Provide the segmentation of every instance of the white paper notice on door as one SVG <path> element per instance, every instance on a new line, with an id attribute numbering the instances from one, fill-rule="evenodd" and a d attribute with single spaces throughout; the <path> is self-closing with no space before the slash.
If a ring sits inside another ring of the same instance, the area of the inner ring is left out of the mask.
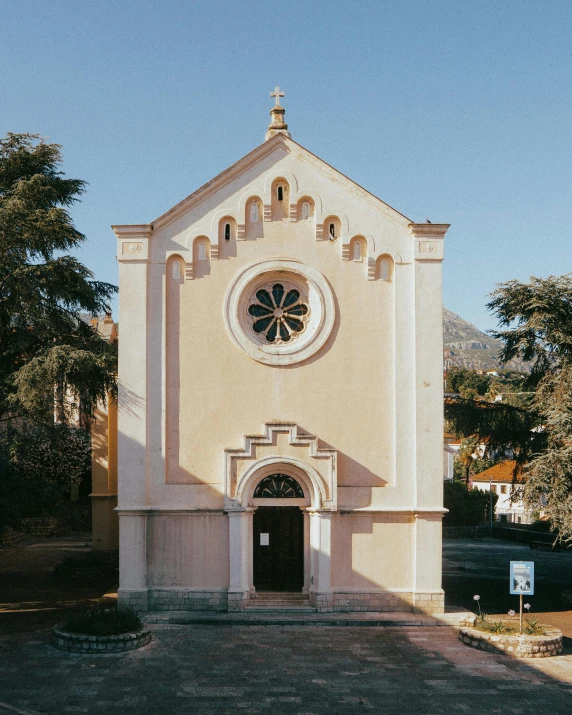
<path id="1" fill-rule="evenodd" d="M 263 546 L 268 546 L 269 544 L 269 533 L 260 533 L 260 545 Z"/>

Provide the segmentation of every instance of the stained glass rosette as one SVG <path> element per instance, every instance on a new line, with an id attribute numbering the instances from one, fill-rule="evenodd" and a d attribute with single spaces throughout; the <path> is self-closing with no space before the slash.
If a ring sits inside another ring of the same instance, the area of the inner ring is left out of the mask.
<path id="1" fill-rule="evenodd" d="M 298 288 L 283 282 L 277 282 L 259 287 L 251 298 L 247 311 L 253 331 L 263 340 L 271 344 L 277 345 L 290 342 L 303 332 L 310 312 L 308 303 Z"/>

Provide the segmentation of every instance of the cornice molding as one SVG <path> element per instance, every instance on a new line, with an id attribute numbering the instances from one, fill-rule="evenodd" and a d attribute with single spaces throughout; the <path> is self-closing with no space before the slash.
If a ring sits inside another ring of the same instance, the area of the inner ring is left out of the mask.
<path id="1" fill-rule="evenodd" d="M 125 239 L 129 240 L 138 239 L 148 239 L 153 231 L 153 224 L 134 224 L 132 225 L 112 225 L 111 227 L 115 233 L 118 239 Z"/>
<path id="2" fill-rule="evenodd" d="M 439 224 L 425 223 L 419 224 L 415 223 L 411 223 L 407 226 L 413 237 L 427 239 L 425 238 L 443 239 L 450 225 L 451 224 Z"/>

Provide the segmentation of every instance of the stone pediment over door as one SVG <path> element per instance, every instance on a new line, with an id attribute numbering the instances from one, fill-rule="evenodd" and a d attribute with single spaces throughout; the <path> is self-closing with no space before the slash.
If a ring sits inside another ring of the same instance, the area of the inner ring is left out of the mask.
<path id="1" fill-rule="evenodd" d="M 337 450 L 318 447 L 318 437 L 301 431 L 295 423 L 272 422 L 264 424 L 264 434 L 255 436 L 249 435 L 244 436 L 244 447 L 235 449 L 231 448 L 225 449 L 225 510 L 239 510 L 249 506 L 255 488 L 260 480 L 274 472 L 285 473 L 298 481 L 310 499 L 311 509 L 333 511 L 337 510 Z"/>

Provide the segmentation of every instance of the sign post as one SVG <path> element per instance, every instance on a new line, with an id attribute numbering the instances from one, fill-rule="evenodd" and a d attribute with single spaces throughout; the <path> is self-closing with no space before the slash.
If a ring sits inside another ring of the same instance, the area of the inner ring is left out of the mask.
<path id="1" fill-rule="evenodd" d="M 510 595 L 519 595 L 520 606 L 519 611 L 519 618 L 520 634 L 522 634 L 523 606 L 523 595 L 534 595 L 534 562 L 530 562 L 510 561 Z"/>

